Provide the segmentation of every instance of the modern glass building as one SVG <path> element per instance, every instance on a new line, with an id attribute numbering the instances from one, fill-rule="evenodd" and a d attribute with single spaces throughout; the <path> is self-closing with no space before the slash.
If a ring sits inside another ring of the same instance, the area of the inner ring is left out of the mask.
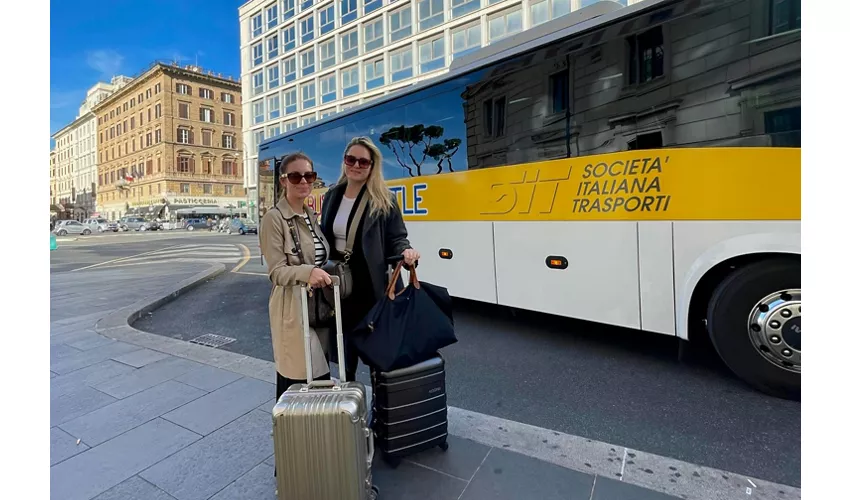
<path id="1" fill-rule="evenodd" d="M 487 45 L 601 0 L 252 0 L 240 7 L 241 72 L 243 103 L 243 131 L 245 163 L 245 185 L 250 207 L 257 207 L 256 172 L 257 147 L 264 140 L 447 71 L 453 59 Z M 614 0 L 624 6 L 641 0 Z"/>

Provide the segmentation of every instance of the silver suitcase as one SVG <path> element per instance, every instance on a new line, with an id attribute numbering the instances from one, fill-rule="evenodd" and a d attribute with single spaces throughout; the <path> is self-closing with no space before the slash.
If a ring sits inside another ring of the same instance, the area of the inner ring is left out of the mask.
<path id="1" fill-rule="evenodd" d="M 303 284 L 297 285 L 301 294 L 307 376 L 308 384 L 293 385 L 284 392 L 274 407 L 272 412 L 275 459 L 277 471 L 278 500 L 376 500 L 379 491 L 372 483 L 372 462 L 374 454 L 373 435 L 368 425 L 366 391 L 362 383 L 345 381 L 345 361 L 340 312 L 339 278 L 332 275 L 339 361 L 340 382 L 328 381 L 313 381 L 307 306 L 307 287 Z"/>

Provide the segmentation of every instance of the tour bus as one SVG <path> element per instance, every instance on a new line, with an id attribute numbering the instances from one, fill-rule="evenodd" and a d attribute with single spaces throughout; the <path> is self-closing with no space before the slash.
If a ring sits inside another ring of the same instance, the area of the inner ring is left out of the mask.
<path id="1" fill-rule="evenodd" d="M 355 136 L 369 136 L 383 153 L 383 172 L 398 200 L 413 244 L 422 254 L 419 273 L 456 297 L 690 339 L 705 335 L 734 374 L 763 392 L 785 398 L 799 398 L 801 365 L 801 148 L 800 0 L 645 0 L 627 7 L 604 0 L 455 58 L 447 73 L 417 83 L 263 142 L 258 149 L 258 196 L 260 216 L 279 200 L 280 160 L 298 150 L 310 155 L 319 175 L 311 204 L 320 213 L 323 193 L 339 179 L 345 145 Z M 398 77 L 388 67 L 388 82 Z"/>

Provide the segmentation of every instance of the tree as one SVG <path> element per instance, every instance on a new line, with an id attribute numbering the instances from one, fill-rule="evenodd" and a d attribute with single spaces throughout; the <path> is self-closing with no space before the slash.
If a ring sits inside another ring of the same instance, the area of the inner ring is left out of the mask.
<path id="1" fill-rule="evenodd" d="M 446 161 L 450 171 L 453 171 L 451 158 L 458 150 L 462 141 L 458 139 L 446 139 L 441 142 L 437 142 L 442 136 L 444 132 L 444 127 L 433 125 L 425 127 L 422 123 L 408 127 L 403 125 L 392 127 L 380 135 L 379 142 L 392 151 L 400 165 L 406 170 L 411 177 L 422 175 L 422 168 L 429 157 L 437 162 L 437 173 L 441 173 L 443 169 L 443 162 Z M 414 166 L 416 170 L 415 175 L 413 170 Z"/>

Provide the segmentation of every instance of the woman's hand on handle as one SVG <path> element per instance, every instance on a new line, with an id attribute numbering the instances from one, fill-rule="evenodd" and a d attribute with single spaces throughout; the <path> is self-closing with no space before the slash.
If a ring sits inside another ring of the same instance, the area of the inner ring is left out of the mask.
<path id="1" fill-rule="evenodd" d="M 327 286 L 329 286 L 333 283 L 329 274 L 323 270 L 319 268 L 314 268 L 311 272 L 308 283 L 311 287 L 316 288 L 321 288 Z"/>
<path id="2" fill-rule="evenodd" d="M 402 254 L 404 258 L 404 263 L 408 266 L 412 266 L 420 259 L 421 255 L 418 251 L 412 248 L 408 248 L 403 251 Z"/>

